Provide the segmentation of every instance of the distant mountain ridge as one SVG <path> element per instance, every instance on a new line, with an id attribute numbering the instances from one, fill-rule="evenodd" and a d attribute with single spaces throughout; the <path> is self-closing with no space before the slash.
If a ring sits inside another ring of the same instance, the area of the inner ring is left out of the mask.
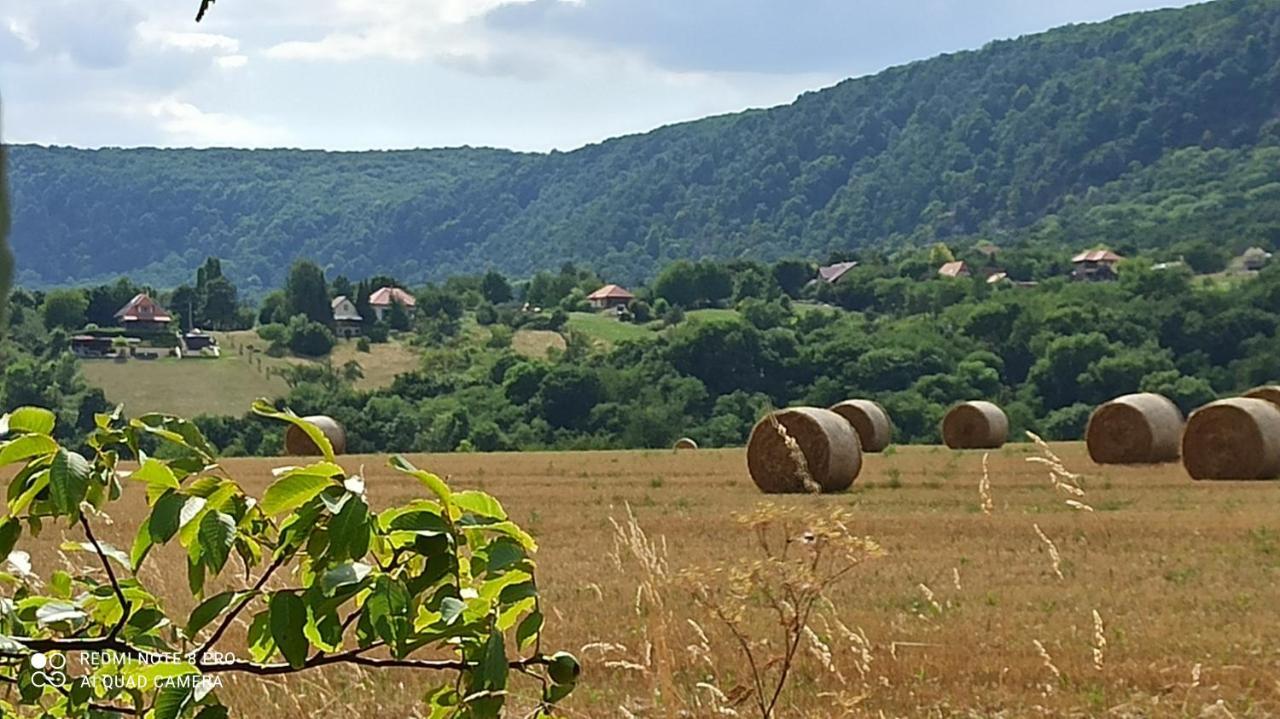
<path id="1" fill-rule="evenodd" d="M 293 257 L 303 254 L 350 278 L 385 272 L 420 281 L 493 267 L 520 276 L 570 260 L 595 267 L 609 278 L 631 283 L 676 257 L 817 257 L 864 247 L 975 240 L 1156 247 L 1191 238 L 1275 246 L 1280 237 L 1280 162 L 1280 0 L 1220 0 L 1187 8 L 1126 15 L 1104 23 L 1068 27 L 898 67 L 804 95 L 789 105 L 688 122 L 563 153 L 532 154 L 482 149 L 339 153 L 281 150 L 86 150 L 14 146 L 10 155 L 18 281 L 28 285 L 80 283 L 123 274 L 164 287 L 186 280 L 207 254 L 219 255 L 228 274 L 249 291 L 279 285 Z"/>

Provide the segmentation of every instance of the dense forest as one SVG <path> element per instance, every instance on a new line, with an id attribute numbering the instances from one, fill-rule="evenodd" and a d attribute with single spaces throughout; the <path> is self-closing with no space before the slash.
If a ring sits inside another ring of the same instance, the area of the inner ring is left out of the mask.
<path id="1" fill-rule="evenodd" d="M 1094 405 L 1135 390 L 1162 392 L 1187 412 L 1213 399 L 1278 380 L 1274 358 L 1280 349 L 1280 263 L 1272 262 L 1259 272 L 1195 273 L 1193 263 L 1212 269 L 1230 258 L 1226 249 L 1208 242 L 1186 247 L 1196 262 L 1156 263 L 1142 257 L 1122 261 L 1112 281 L 1085 282 L 1062 273 L 1063 257 L 1039 249 L 990 251 L 987 245 L 858 252 L 858 266 L 833 283 L 812 280 L 817 267 L 804 261 L 672 261 L 622 309 L 596 316 L 598 322 L 632 326 L 627 338 L 605 342 L 572 321 L 590 311 L 585 295 L 603 282 L 593 271 L 570 264 L 514 283 L 495 270 L 414 288 L 416 311 L 392 311 L 379 321 L 368 310 L 353 362 L 300 362 L 287 374 L 288 393 L 277 400 L 302 414 L 329 414 L 347 425 L 352 452 L 505 450 L 662 447 L 685 435 L 708 447 L 739 445 L 767 408 L 802 404 L 824 406 L 855 396 L 882 401 L 893 417 L 897 442 L 938 442 L 938 423 L 949 404 L 981 397 L 1007 409 L 1015 436 L 1027 428 L 1053 439 L 1078 439 Z M 98 287 L 13 292 L 7 339 L 1 346 L 0 404 L 6 409 L 32 403 L 56 410 L 66 439 L 73 441 L 92 426 L 92 414 L 108 407 L 102 390 L 87 386 L 66 348 L 69 334 L 111 320 L 113 310 L 141 288 L 124 278 Z M 161 296 L 173 306 L 187 306 L 200 326 L 255 327 L 270 356 L 325 357 L 336 344 L 329 298 L 345 294 L 367 309 L 371 289 L 401 283 L 389 276 L 353 280 L 326 274 L 313 262 L 297 261 L 280 288 L 252 306 L 236 301 L 237 291 L 211 257 L 196 272 L 195 282 Z M 213 442 L 228 454 L 276 454 L 281 440 L 258 416 L 195 418 Z M 379 389 L 356 389 L 362 352 L 389 340 L 416 348 L 422 363 Z M 562 332 L 566 346 L 539 357 L 517 350 L 512 341 L 527 329 Z M 935 268 L 959 256 L 973 268 L 971 277 L 941 278 Z M 166 360 L 190 363 L 191 382 L 201 382 L 203 362 L 244 362 L 229 356 L 220 360 Z M 1017 268 L 1041 279 L 1031 282 L 1000 281 L 1000 272 Z"/>
<path id="2" fill-rule="evenodd" d="M 750 259 L 813 258 L 869 247 L 895 248 L 944 241 L 961 246 L 980 236 L 1007 247 L 1109 244 L 1123 252 L 1160 249 L 1176 254 L 1177 243 L 1208 240 L 1237 251 L 1254 244 L 1273 250 L 1280 240 L 1280 168 L 1275 159 L 1280 129 L 1280 1 L 1220 0 L 1187 8 L 1130 15 L 1099 24 L 1073 26 L 899 67 L 802 96 L 791 105 L 681 124 L 564 153 L 526 154 L 480 149 L 346 153 L 284 151 L 11 148 L 10 159 L 18 280 L 28 288 L 86 283 L 125 275 L 166 288 L 186 280 L 208 253 L 221 257 L 227 273 L 249 297 L 280 285 L 293 256 L 308 255 L 333 272 L 361 278 L 385 271 L 416 283 L 493 268 L 519 277 L 572 260 L 623 283 L 645 280 L 676 258 Z"/>

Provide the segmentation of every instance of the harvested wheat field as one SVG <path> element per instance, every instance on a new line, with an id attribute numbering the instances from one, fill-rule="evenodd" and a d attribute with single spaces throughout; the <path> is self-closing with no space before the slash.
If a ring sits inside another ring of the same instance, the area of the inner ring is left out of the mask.
<path id="1" fill-rule="evenodd" d="M 748 477 L 743 450 L 421 456 L 412 461 L 449 477 L 452 485 L 491 491 L 537 538 L 548 625 L 544 648 L 574 650 L 585 662 L 584 677 L 562 712 L 565 717 L 709 717 L 728 703 L 743 717 L 760 716 L 743 692 L 752 680 L 734 639 L 690 595 L 698 581 L 723 589 L 730 576 L 713 568 L 760 558 L 752 534 L 733 518 L 763 505 L 821 515 L 842 509 L 849 529 L 878 541 L 884 555 L 864 562 L 828 593 L 835 609 L 814 615 L 776 717 L 1073 716 L 1263 717 L 1280 714 L 1280 494 L 1272 483 L 1195 483 L 1178 467 L 1100 467 L 1089 462 L 1083 445 L 1053 445 L 1071 474 L 1051 475 L 1035 445 L 1017 444 L 989 453 L 989 482 L 983 482 L 982 453 L 913 446 L 866 457 L 862 476 L 848 494 L 763 497 Z M 240 717 L 411 716 L 429 680 L 407 671 L 331 667 L 284 680 L 240 676 L 221 692 Z M 351 470 L 364 466 L 374 507 L 420 495 L 419 486 L 386 470 L 384 457 L 343 457 Z M 767 639 L 778 649 L 778 625 L 763 608 L 758 590 L 748 601 L 740 630 L 754 643 Z M 224 466 L 252 492 L 261 492 L 278 460 L 228 460 Z M 178 554 L 149 559 L 143 578 L 176 589 L 185 581 Z M 126 546 L 139 515 L 117 509 L 109 540 Z M 511 716 L 522 716 L 533 688 L 516 678 Z M 33 552 L 37 571 L 52 571 L 60 560 L 49 549 Z M 629 548 L 643 544 L 639 529 L 654 549 L 645 569 Z M 631 537 L 619 552 L 612 518 Z M 755 643 L 756 656 L 768 663 L 774 650 Z M 58 542 L 59 529 L 51 528 L 41 541 Z"/>

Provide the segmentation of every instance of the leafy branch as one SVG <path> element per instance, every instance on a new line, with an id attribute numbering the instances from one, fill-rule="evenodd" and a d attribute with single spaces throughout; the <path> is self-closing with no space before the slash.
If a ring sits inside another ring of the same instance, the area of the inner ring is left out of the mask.
<path id="1" fill-rule="evenodd" d="M 322 460 L 306 466 L 281 467 L 261 498 L 250 497 L 216 462 L 215 452 L 193 424 L 172 416 L 148 415 L 128 421 L 120 411 L 97 417 L 88 457 L 64 448 L 53 439 L 54 415 L 43 408 L 22 408 L 0 419 L 0 465 L 21 464 L 7 489 L 8 516 L 0 522 L 0 554 L 22 569 L 0 579 L 13 587 L 12 597 L 0 600 L 0 682 L 17 688 L 17 707 L 0 702 L 0 713 L 21 716 L 20 708 L 72 717 L 106 714 L 213 719 L 227 715 L 216 694 L 221 674 L 284 675 L 332 665 L 410 669 L 454 675 L 427 695 L 429 717 L 499 717 L 506 702 L 511 673 L 533 677 L 541 699 L 535 716 L 549 717 L 555 703 L 570 693 L 578 677 L 578 661 L 566 653 L 542 654 L 540 640 L 543 618 L 535 575 L 535 540 L 510 520 L 497 499 L 478 490 L 454 492 L 443 480 L 397 456 L 390 465 L 420 483 L 427 496 L 376 513 L 369 507 L 362 478 L 346 474 L 322 433 L 290 412 L 259 401 L 253 408 L 258 415 L 298 426 L 321 449 Z M 62 544 L 63 550 L 93 553 L 105 574 L 56 572 L 44 582 L 18 560 L 29 556 L 15 548 L 24 534 L 37 535 L 48 522 L 64 521 L 82 528 L 86 542 Z M 187 587 L 197 604 L 187 617 L 171 618 L 138 576 L 152 549 L 172 543 L 186 551 Z M 122 479 L 146 492 L 148 510 L 127 553 L 98 539 L 92 522 L 125 491 Z M 250 612 L 247 659 L 215 651 L 231 625 Z M 260 569 L 249 587 L 207 595 L 206 588 L 236 557 L 248 578 Z M 49 656 L 90 656 L 88 672 L 73 675 L 70 661 L 55 682 L 45 670 Z M 137 461 L 136 470 L 120 469 L 123 456 Z"/>

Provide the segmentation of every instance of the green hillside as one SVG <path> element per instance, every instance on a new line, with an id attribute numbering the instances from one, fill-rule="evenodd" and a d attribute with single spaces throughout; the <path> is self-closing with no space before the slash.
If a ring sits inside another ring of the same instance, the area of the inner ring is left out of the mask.
<path id="1" fill-rule="evenodd" d="M 677 125 L 564 153 L 541 155 L 474 149 L 390 152 L 83 150 L 14 147 L 10 156 L 19 280 L 29 285 L 68 283 L 122 274 L 161 285 L 175 285 L 209 254 L 221 256 L 229 273 L 248 291 L 278 285 L 291 258 L 301 253 L 351 277 L 389 271 L 414 282 L 492 267 L 521 276 L 572 258 L 627 283 L 647 276 L 671 258 L 692 256 L 772 258 L 983 236 L 1001 243 L 1109 244 L 1141 250 L 1194 239 L 1273 247 L 1280 238 L 1279 176 L 1275 155 L 1280 135 L 1280 1 L 1220 0 L 1187 8 L 1130 15 L 1099 24 L 1072 26 L 892 69 L 802 96 L 790 105 Z"/>

